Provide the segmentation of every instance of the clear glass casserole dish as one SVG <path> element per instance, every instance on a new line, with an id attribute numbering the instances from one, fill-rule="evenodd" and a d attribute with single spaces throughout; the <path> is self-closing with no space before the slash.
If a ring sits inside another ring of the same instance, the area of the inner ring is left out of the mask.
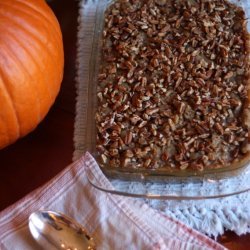
<path id="1" fill-rule="evenodd" d="M 203 171 L 186 169 L 182 170 L 170 167 L 157 169 L 133 168 L 111 167 L 107 165 L 102 166 L 102 170 L 105 174 L 112 182 L 115 188 L 114 190 L 107 190 L 92 181 L 90 175 L 89 180 L 93 185 L 102 190 L 124 195 L 162 199 L 197 199 L 221 197 L 248 191 L 250 187 L 250 183 L 248 183 L 248 177 L 250 174 L 250 168 L 248 167 L 249 157 L 245 157 L 229 166 L 202 170 Z M 96 150 L 96 137 L 97 133 L 96 128 L 95 114 L 97 109 L 97 89 L 99 68 L 101 64 L 101 52 L 104 21 L 105 12 L 113 1 L 99 1 L 96 14 L 95 27 L 92 48 L 92 54 L 90 64 L 88 95 L 88 102 L 86 119 L 85 123 L 87 128 L 85 142 L 85 150 L 89 151 L 100 163 L 98 154 Z M 249 6 L 243 3 L 243 7 L 248 8 L 247 13 L 249 13 Z M 192 184 L 192 189 L 189 184 Z"/>

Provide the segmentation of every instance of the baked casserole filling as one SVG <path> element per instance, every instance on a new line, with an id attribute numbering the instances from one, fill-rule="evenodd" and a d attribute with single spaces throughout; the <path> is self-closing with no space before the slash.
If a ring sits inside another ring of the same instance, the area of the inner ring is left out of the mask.
<path id="1" fill-rule="evenodd" d="M 216 168 L 225 167 L 248 156 L 249 146 L 249 128 L 250 124 L 249 107 L 249 60 L 250 55 L 249 43 L 250 39 L 247 29 L 247 21 L 243 9 L 224 0 L 118 0 L 111 4 L 106 11 L 102 38 L 101 59 L 98 77 L 97 95 L 98 101 L 96 116 L 97 138 L 97 148 L 101 161 L 101 165 L 107 165 L 111 167 L 156 169 L 167 168 L 202 170 L 210 168 Z"/>

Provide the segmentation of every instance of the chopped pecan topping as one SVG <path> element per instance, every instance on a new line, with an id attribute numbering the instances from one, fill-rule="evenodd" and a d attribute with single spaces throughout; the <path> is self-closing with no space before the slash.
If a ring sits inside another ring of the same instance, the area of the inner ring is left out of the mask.
<path id="1" fill-rule="evenodd" d="M 195 1 L 185 0 L 178 1 L 174 0 L 117 0 L 110 5 L 105 14 L 102 47 L 102 58 L 98 76 L 97 97 L 98 103 L 96 115 L 97 135 L 97 149 L 100 155 L 101 164 L 116 167 L 143 168 L 162 168 L 166 167 L 183 169 L 192 169 L 200 171 L 207 168 L 226 166 L 230 164 L 237 158 L 242 157 L 250 151 L 250 147 L 248 142 L 250 122 L 248 93 L 250 69 L 249 62 L 249 37 L 246 26 L 245 15 L 242 9 L 224 0 L 199 0 Z"/>

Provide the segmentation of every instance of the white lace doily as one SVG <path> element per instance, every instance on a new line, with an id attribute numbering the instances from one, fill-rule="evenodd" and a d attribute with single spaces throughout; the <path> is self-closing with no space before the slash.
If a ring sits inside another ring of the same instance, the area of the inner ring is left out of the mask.
<path id="1" fill-rule="evenodd" d="M 250 232 L 250 192 L 242 194 L 218 199 L 194 201 L 195 200 L 183 201 L 179 201 L 145 200 L 150 206 L 161 211 L 174 218 L 179 220 L 196 229 L 210 236 L 217 236 L 224 233 L 225 229 L 233 231 L 240 235 Z M 98 1 L 90 0 L 80 2 L 78 38 L 77 75 L 76 79 L 77 87 L 77 102 L 76 107 L 75 130 L 74 136 L 75 148 L 73 159 L 76 160 L 83 154 L 87 147 L 86 147 L 84 139 L 87 133 L 86 126 L 88 88 L 91 50 L 93 39 L 96 10 Z M 230 1 L 242 6 L 247 14 L 247 17 L 250 18 L 250 0 L 232 0 Z M 217 188 L 230 187 L 230 180 L 219 182 Z M 241 181 L 244 176 L 239 176 L 237 180 L 240 186 Z M 213 192 L 216 190 L 211 190 L 211 186 L 207 185 L 208 192 Z M 132 184 L 127 189 L 132 189 L 137 187 Z M 250 31 L 250 20 L 247 27 Z M 166 186 L 169 190 L 172 187 Z"/>

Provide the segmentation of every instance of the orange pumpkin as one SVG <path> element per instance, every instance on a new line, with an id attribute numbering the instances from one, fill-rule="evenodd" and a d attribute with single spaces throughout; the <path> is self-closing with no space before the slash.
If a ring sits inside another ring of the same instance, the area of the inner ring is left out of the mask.
<path id="1" fill-rule="evenodd" d="M 0 3 L 0 149 L 14 142 L 19 138 L 24 136 L 36 128 L 36 127 L 46 115 L 54 102 L 59 91 L 63 75 L 64 58 L 62 36 L 59 24 L 54 14 L 44 0 L 1 0 Z"/>

